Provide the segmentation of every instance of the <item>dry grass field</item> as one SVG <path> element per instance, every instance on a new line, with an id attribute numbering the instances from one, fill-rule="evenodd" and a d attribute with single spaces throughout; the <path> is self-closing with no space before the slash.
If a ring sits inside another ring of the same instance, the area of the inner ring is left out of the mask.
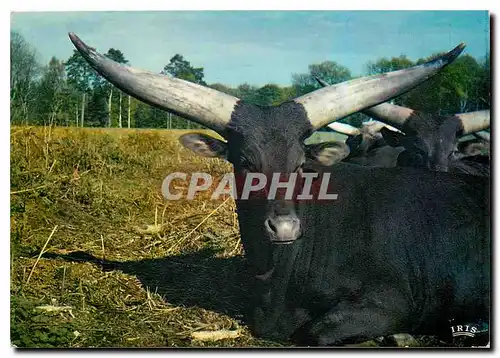
<path id="1" fill-rule="evenodd" d="M 167 174 L 178 171 L 187 172 L 205 171 L 219 177 L 230 171 L 230 165 L 222 161 L 202 158 L 181 147 L 177 139 L 184 131 L 91 129 L 27 127 L 11 127 L 11 342 L 18 347 L 92 347 L 273 346 L 277 343 L 254 339 L 240 319 L 245 303 L 242 250 L 239 240 L 237 220 L 232 199 L 209 200 L 209 192 L 197 196 L 198 200 L 166 201 L 161 194 L 161 184 Z M 200 339 L 192 332 L 229 330 L 238 332 L 238 336 L 216 341 Z"/>
<path id="2" fill-rule="evenodd" d="M 199 157 L 179 144 L 178 137 L 186 131 L 176 130 L 78 129 L 38 127 L 11 127 L 11 343 L 18 347 L 282 347 L 290 344 L 255 339 L 250 333 L 244 321 L 247 296 L 245 263 L 239 237 L 234 201 L 230 198 L 210 200 L 210 192 L 196 195 L 196 200 L 167 201 L 161 194 L 162 181 L 170 172 L 208 172 L 218 178 L 232 169 L 225 161 Z M 370 341 L 363 345 L 372 347 L 376 342 Z"/>

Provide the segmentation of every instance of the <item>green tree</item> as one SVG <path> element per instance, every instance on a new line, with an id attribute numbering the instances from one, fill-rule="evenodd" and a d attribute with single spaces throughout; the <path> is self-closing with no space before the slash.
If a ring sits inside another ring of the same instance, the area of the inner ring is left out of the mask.
<path id="1" fill-rule="evenodd" d="M 197 68 L 191 66 L 190 62 L 184 59 L 183 55 L 177 54 L 170 59 L 169 64 L 165 65 L 162 74 L 168 74 L 174 77 L 178 78 L 192 82 L 202 85 L 207 85 L 204 80 L 204 71 L 203 67 Z"/>
<path id="2" fill-rule="evenodd" d="M 88 100 L 88 96 L 96 85 L 98 87 L 102 80 L 77 50 L 74 50 L 72 56 L 65 62 L 68 84 L 71 86 L 80 94 L 80 110 L 79 114 L 80 120 L 79 125 L 83 127 L 84 126 L 85 110 Z"/>
<path id="3" fill-rule="evenodd" d="M 447 81 L 445 81 L 448 96 L 446 105 L 449 112 L 458 113 L 468 112 L 476 109 L 476 103 L 479 96 L 479 80 L 481 68 L 477 61 L 471 55 L 463 55 L 456 60 L 448 72 Z"/>
<path id="4" fill-rule="evenodd" d="M 106 99 L 106 93 L 104 87 L 97 87 L 91 91 L 89 95 L 88 106 L 88 110 L 86 111 L 85 120 L 86 125 L 90 127 L 105 127 L 108 123 L 108 113 Z"/>
<path id="5" fill-rule="evenodd" d="M 368 62 L 366 66 L 367 70 L 367 75 L 373 75 L 395 71 L 411 67 L 415 65 L 415 63 L 409 59 L 408 59 L 406 55 L 400 55 L 399 57 L 385 58 L 380 58 L 377 60 Z M 399 105 L 404 105 L 407 100 L 407 93 L 390 101 L 391 103 Z"/>
<path id="6" fill-rule="evenodd" d="M 293 86 L 290 86 L 286 87 L 282 87 L 281 90 L 281 96 L 280 101 L 281 103 L 287 101 L 289 101 L 293 99 L 298 96 L 297 95 L 296 88 Z"/>
<path id="7" fill-rule="evenodd" d="M 79 122 L 80 94 L 72 87 L 65 80 L 64 86 L 60 95 L 62 97 L 61 106 L 60 124 L 63 124 L 67 126 L 73 125 L 77 126 Z"/>
<path id="8" fill-rule="evenodd" d="M 368 75 L 372 75 L 394 71 L 395 71 L 411 67 L 415 65 L 414 62 L 408 59 L 406 55 L 401 55 L 398 57 L 392 57 L 391 59 L 385 58 L 381 58 L 376 61 L 372 62 L 372 61 L 368 62 L 366 66 Z"/>
<path id="9" fill-rule="evenodd" d="M 135 126 L 138 128 L 155 128 L 156 126 L 151 123 L 151 118 L 152 120 L 151 113 L 153 107 L 141 102 L 137 105 L 137 108 L 134 114 L 134 118 Z"/>
<path id="10" fill-rule="evenodd" d="M 408 107 L 431 113 L 442 115 L 450 115 L 455 113 L 472 111 L 479 107 L 478 105 L 481 95 L 480 85 L 481 67 L 474 58 L 469 55 L 462 55 L 438 74 L 409 92 L 405 97 L 404 104 Z M 436 56 L 437 54 L 428 58 L 418 59 L 417 64 L 423 63 Z"/>
<path id="11" fill-rule="evenodd" d="M 206 82 L 204 80 L 204 71 L 203 67 L 195 68 L 180 54 L 176 54 L 171 58 L 169 62 L 160 73 L 202 85 L 207 86 Z M 167 116 L 162 115 L 161 117 L 155 119 L 154 123 L 164 125 L 168 128 L 200 128 L 203 126 L 191 122 L 181 117 L 176 116 L 172 114 L 168 114 Z M 152 113 L 158 113 L 154 110 Z"/>
<path id="12" fill-rule="evenodd" d="M 289 100 L 293 99 L 296 95 L 295 87 L 291 86 L 287 87 L 281 87 L 273 84 L 269 84 L 259 88 L 247 84 L 243 84 L 235 88 L 218 83 L 209 85 L 212 88 L 224 93 L 234 96 L 243 100 L 246 102 L 259 105 L 276 105 Z"/>
<path id="13" fill-rule="evenodd" d="M 34 47 L 27 43 L 23 36 L 13 30 L 10 34 L 10 92 L 11 121 L 29 123 L 31 115 L 33 114 L 36 102 L 35 96 L 37 83 L 41 73 L 42 67 L 38 61 L 37 57 L 37 53 Z"/>
<path id="14" fill-rule="evenodd" d="M 107 126 L 112 127 L 114 123 L 121 128 L 122 126 L 122 114 L 124 110 L 124 104 L 123 97 L 126 96 L 128 105 L 127 110 L 128 114 L 127 119 L 128 127 L 130 127 L 131 116 L 130 115 L 130 96 L 117 89 L 110 83 L 101 77 L 102 81 L 99 82 L 98 86 L 102 88 L 101 94 L 103 95 L 107 94 L 106 98 L 107 110 L 106 119 L 107 117 Z M 111 47 L 105 55 L 104 55 L 112 60 L 125 65 L 129 63 L 122 52 L 119 50 Z M 113 120 L 113 107 L 118 108 L 116 119 L 116 121 Z M 118 96 L 113 97 L 113 93 L 118 93 Z M 102 103 L 102 100 L 98 100 L 99 103 Z"/>
<path id="15" fill-rule="evenodd" d="M 43 73 L 37 88 L 37 110 L 38 118 L 37 122 L 41 124 L 61 124 L 61 119 L 66 119 L 66 120 L 62 122 L 67 122 L 67 119 L 62 113 L 65 101 L 67 100 L 67 93 L 65 77 L 65 70 L 64 63 L 52 57 L 48 65 L 44 68 Z"/>
<path id="16" fill-rule="evenodd" d="M 483 61 L 480 62 L 480 72 L 478 78 L 478 82 L 477 105 L 476 110 L 486 109 L 491 107 L 491 83 L 490 56 L 489 52 L 485 57 Z"/>
<path id="17" fill-rule="evenodd" d="M 292 83 L 295 88 L 297 96 L 303 95 L 318 89 L 322 87 L 316 82 L 315 76 L 325 81 L 331 85 L 346 81 L 352 78 L 350 70 L 344 66 L 332 61 L 325 61 L 318 64 L 312 64 L 308 66 L 309 72 L 302 74 L 292 74 Z"/>
<path id="18" fill-rule="evenodd" d="M 246 102 L 251 103 L 255 103 L 258 87 L 251 85 L 247 83 L 246 83 L 239 85 L 236 89 L 236 97 L 237 97 Z"/>
<path id="19" fill-rule="evenodd" d="M 238 93 L 237 89 L 225 85 L 218 83 L 214 83 L 216 84 L 210 84 L 209 87 L 216 90 L 233 96 L 238 97 L 237 93 Z"/>
<path id="20" fill-rule="evenodd" d="M 312 64 L 308 66 L 309 72 L 302 74 L 292 74 L 292 86 L 294 87 L 295 91 L 294 97 L 306 94 L 323 87 L 317 82 L 315 77 L 319 78 L 332 85 L 353 79 L 349 69 L 333 61 L 325 61 L 318 64 Z M 364 121 L 368 119 L 368 117 L 360 113 L 356 113 L 341 120 L 346 123 L 358 126 Z"/>
<path id="21" fill-rule="evenodd" d="M 262 106 L 270 106 L 275 105 L 281 103 L 281 91 L 280 87 L 274 84 L 267 84 L 256 91 L 253 102 L 254 104 Z"/>

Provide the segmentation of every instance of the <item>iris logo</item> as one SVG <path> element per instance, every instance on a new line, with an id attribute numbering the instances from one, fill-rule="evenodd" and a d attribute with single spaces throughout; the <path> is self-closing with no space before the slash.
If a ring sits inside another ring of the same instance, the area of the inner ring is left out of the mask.
<path id="1" fill-rule="evenodd" d="M 477 332 L 478 332 L 478 328 L 476 326 L 472 325 L 453 325 L 455 326 L 451 326 L 452 335 L 453 337 L 462 336 L 474 337 Z"/>

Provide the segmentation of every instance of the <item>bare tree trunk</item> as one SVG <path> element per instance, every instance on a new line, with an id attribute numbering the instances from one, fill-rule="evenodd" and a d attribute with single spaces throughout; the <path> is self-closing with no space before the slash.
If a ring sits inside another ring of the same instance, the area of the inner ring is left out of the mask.
<path id="1" fill-rule="evenodd" d="M 22 95 L 21 103 L 21 107 L 23 112 L 23 117 L 25 121 L 26 124 L 29 124 L 30 121 L 29 116 L 29 102 L 31 98 L 32 100 L 32 94 L 31 85 L 29 85 L 25 92 Z"/>
<path id="2" fill-rule="evenodd" d="M 82 98 L 81 116 L 81 127 L 85 126 L 84 125 L 84 121 L 85 105 L 85 99 L 86 95 L 84 92 Z"/>
<path id="3" fill-rule="evenodd" d="M 463 113 L 464 113 L 467 106 L 467 99 L 465 98 L 461 98 L 460 101 L 460 112 Z"/>
<path id="4" fill-rule="evenodd" d="M 49 123 L 50 126 L 54 126 L 57 125 L 57 118 L 59 113 L 60 115 L 60 110 L 62 106 L 62 100 L 60 99 L 56 99 L 58 100 L 55 100 L 52 106 L 52 111 L 50 116 Z"/>
<path id="5" fill-rule="evenodd" d="M 23 101 L 22 103 L 23 117 L 25 121 L 26 126 L 29 122 L 28 114 L 28 110 L 26 101 Z"/>
<path id="6" fill-rule="evenodd" d="M 119 128 L 122 128 L 122 92 L 120 92 L 119 103 Z"/>
<path id="7" fill-rule="evenodd" d="M 132 96 L 128 95 L 128 115 L 127 119 L 128 123 L 128 128 L 132 127 L 131 126 L 131 97 Z"/>
<path id="8" fill-rule="evenodd" d="M 112 125 L 112 117 L 111 119 L 112 111 L 112 102 L 113 88 L 111 88 L 108 100 L 108 127 L 111 127 Z"/>
<path id="9" fill-rule="evenodd" d="M 75 108 L 76 118 L 75 116 L 76 122 L 76 127 L 78 127 L 79 119 L 78 104 L 75 104 Z"/>
<path id="10" fill-rule="evenodd" d="M 51 113 L 49 119 L 49 126 L 54 126 L 54 124 L 56 121 L 56 115 L 57 117 L 56 109 L 54 109 Z"/>
<path id="11" fill-rule="evenodd" d="M 463 97 L 461 98 L 460 99 L 460 112 L 463 113 L 467 110 L 466 109 L 468 102 L 468 91 L 466 90 Z"/>

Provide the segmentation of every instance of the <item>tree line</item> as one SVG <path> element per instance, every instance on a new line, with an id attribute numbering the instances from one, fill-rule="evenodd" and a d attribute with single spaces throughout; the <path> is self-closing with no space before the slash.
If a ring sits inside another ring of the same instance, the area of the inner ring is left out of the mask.
<path id="1" fill-rule="evenodd" d="M 19 33 L 12 31 L 10 44 L 11 56 L 10 83 L 10 96 L 11 124 L 48 125 L 90 127 L 149 128 L 202 128 L 197 124 L 143 103 L 117 89 L 91 68 L 76 49 L 66 61 L 52 57 L 47 65 L 40 64 L 35 47 L 27 42 Z M 490 53 L 480 60 L 468 55 L 462 55 L 439 74 L 406 94 L 395 99 L 392 103 L 431 113 L 446 115 L 490 108 L 491 90 Z M 328 60 L 321 63 L 309 65 L 307 73 L 295 73 L 291 75 L 291 86 L 279 86 L 271 83 L 260 87 L 246 83 L 233 87 L 218 83 L 207 84 L 204 79 L 204 67 L 194 67 L 180 54 L 175 54 L 159 73 L 175 77 L 210 87 L 237 97 L 250 103 L 263 106 L 275 105 L 320 88 L 314 75 L 333 85 L 354 78 L 348 68 L 336 62 Z M 405 56 L 379 59 L 366 63 L 364 76 L 402 69 L 423 63 L 438 54 L 425 58 L 414 61 Z M 110 48 L 104 56 L 125 65 L 131 65 L 120 49 Z M 357 112 L 342 121 L 358 126 L 369 118 Z"/>

